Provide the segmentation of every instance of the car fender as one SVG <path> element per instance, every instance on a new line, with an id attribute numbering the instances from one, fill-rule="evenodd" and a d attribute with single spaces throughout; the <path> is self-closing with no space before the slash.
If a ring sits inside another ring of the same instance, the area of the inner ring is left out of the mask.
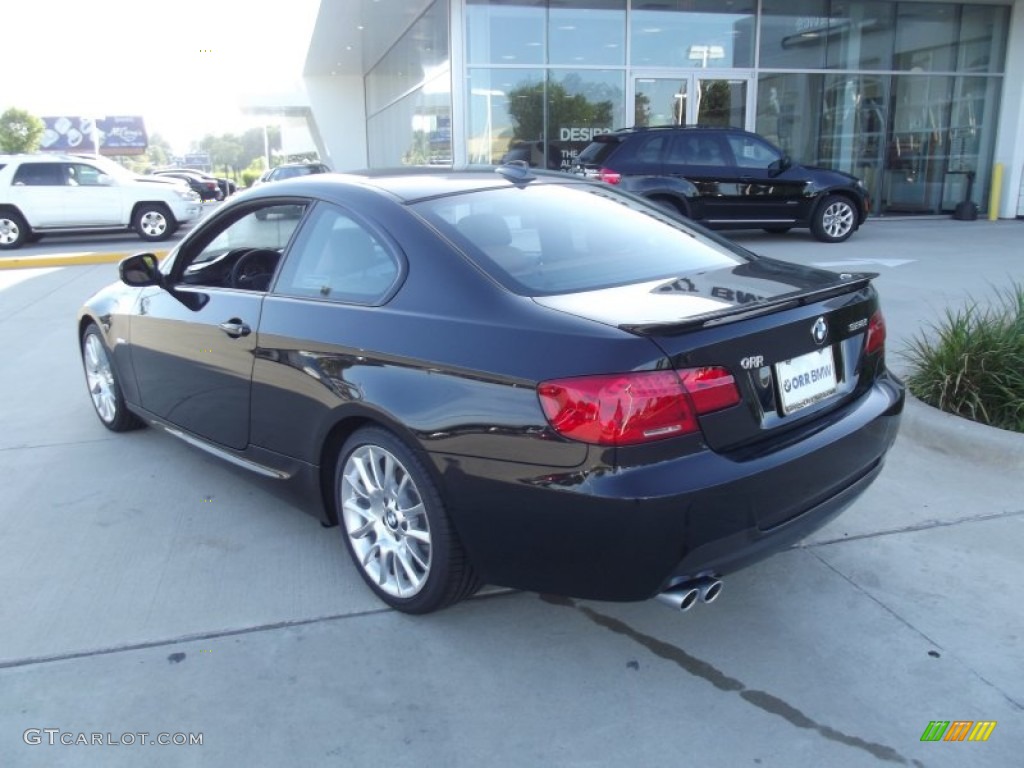
<path id="1" fill-rule="evenodd" d="M 658 198 L 670 200 L 689 216 L 696 218 L 699 206 L 699 197 L 697 188 L 693 183 L 683 177 L 649 176 L 632 176 L 623 178 L 622 186 L 625 190 L 649 199 Z"/>

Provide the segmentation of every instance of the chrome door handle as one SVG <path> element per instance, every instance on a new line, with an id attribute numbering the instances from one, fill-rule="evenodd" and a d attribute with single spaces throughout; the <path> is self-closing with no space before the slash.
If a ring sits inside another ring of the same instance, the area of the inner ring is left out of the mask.
<path id="1" fill-rule="evenodd" d="M 236 338 L 246 336 L 251 333 L 251 329 L 249 325 L 237 318 L 233 318 L 218 325 L 229 337 Z"/>

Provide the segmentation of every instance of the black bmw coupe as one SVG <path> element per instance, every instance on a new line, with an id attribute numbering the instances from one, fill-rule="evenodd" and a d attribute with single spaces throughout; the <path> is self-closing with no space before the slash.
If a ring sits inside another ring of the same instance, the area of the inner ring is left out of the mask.
<path id="1" fill-rule="evenodd" d="M 336 525 L 364 580 L 384 602 L 407 613 L 431 612 L 472 594 L 483 583 L 596 599 L 639 600 L 657 596 L 681 608 L 716 597 L 724 575 L 791 545 L 838 514 L 875 479 L 897 431 L 905 389 L 884 365 L 885 325 L 869 274 L 839 274 L 763 258 L 608 185 L 511 164 L 494 170 L 319 175 L 259 187 L 237 197 L 195 227 L 162 264 L 150 253 L 121 262 L 120 281 L 89 298 L 79 315 L 78 332 L 89 393 L 101 422 L 114 432 L 149 424 L 296 492 L 297 502 L 327 525 Z"/>

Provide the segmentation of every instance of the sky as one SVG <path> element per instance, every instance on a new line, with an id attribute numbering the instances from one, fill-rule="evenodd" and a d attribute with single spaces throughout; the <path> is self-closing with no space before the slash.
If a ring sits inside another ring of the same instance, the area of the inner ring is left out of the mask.
<path id="1" fill-rule="evenodd" d="M 39 116 L 62 115 L 73 116 L 142 115 L 148 132 L 162 134 L 178 153 L 188 150 L 190 142 L 210 133 L 240 132 L 263 124 L 260 118 L 244 115 L 239 106 L 254 94 L 294 91 L 301 80 L 302 68 L 320 0 L 293 0 L 274 4 L 241 0 L 176 0 L 160 3 L 138 0 L 4 0 L 0 19 L 4 39 L 0 47 L 0 113 L 13 105 Z"/>

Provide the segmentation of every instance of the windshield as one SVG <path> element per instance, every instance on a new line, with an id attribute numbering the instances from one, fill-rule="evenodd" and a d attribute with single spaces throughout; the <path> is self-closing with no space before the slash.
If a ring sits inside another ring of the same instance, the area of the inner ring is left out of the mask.
<path id="1" fill-rule="evenodd" d="M 679 276 L 740 264 L 746 260 L 737 249 L 734 253 L 711 237 L 640 200 L 597 184 L 537 184 L 482 191 L 426 200 L 412 205 L 416 212 L 462 248 L 483 269 L 511 291 L 527 297 L 579 292 Z"/>

